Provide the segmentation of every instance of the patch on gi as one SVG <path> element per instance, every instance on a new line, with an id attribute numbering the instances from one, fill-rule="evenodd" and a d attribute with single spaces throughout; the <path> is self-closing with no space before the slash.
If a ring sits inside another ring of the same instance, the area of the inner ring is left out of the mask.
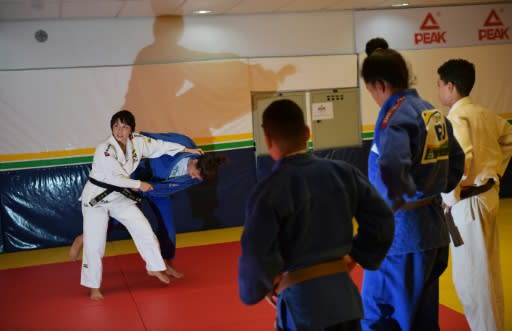
<path id="1" fill-rule="evenodd" d="M 88 268 L 88 265 L 84 263 L 82 266 L 84 268 Z"/>
<path id="2" fill-rule="evenodd" d="M 425 123 L 426 137 L 422 155 L 421 164 L 435 163 L 441 160 L 447 160 L 449 156 L 449 141 L 445 119 L 442 113 L 437 109 L 433 109 L 429 110 L 422 111 L 422 117 Z"/>
<path id="3" fill-rule="evenodd" d="M 385 128 L 387 127 L 390 120 L 393 115 L 398 109 L 401 105 L 405 99 L 405 97 L 403 96 L 399 98 L 393 106 L 389 109 L 384 117 L 383 122 L 382 120 L 381 128 Z"/>
<path id="4" fill-rule="evenodd" d="M 104 156 L 106 157 L 110 157 L 111 153 L 110 155 L 109 150 L 112 146 L 111 144 L 108 144 L 104 152 Z"/>

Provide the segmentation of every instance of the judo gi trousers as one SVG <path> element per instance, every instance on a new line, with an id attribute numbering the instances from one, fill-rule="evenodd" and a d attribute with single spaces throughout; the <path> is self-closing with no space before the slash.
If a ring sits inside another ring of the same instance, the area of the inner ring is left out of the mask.
<path id="1" fill-rule="evenodd" d="M 452 261 L 452 276 L 456 291 L 463 306 L 465 315 L 472 331 L 504 331 L 504 298 L 500 264 L 498 230 L 496 219 L 499 206 L 498 186 L 494 186 L 491 190 L 460 201 L 452 207 L 452 215 L 464 241 L 464 245 L 457 247 L 451 245 Z"/>
<path id="2" fill-rule="evenodd" d="M 94 207 L 82 206 L 82 211 L 84 220 L 83 227 L 84 242 L 81 275 L 81 285 L 91 288 L 100 288 L 102 277 L 102 258 L 105 252 L 107 229 L 108 225 L 109 215 L 115 218 L 127 228 L 141 256 L 146 263 L 146 269 L 149 271 L 161 271 L 166 270 L 166 266 L 161 256 L 158 242 L 147 219 L 135 204 L 107 204 Z"/>
<path id="3" fill-rule="evenodd" d="M 439 330 L 438 320 L 439 298 L 439 277 L 447 267 L 449 250 L 448 246 L 444 247 L 411 253 L 386 256 L 379 269 L 375 271 L 365 270 L 362 288 L 362 294 L 364 313 L 364 317 L 361 322 L 362 330 L 367 331 L 374 330 L 381 331 L 432 331 Z"/>
<path id="4" fill-rule="evenodd" d="M 162 257 L 167 260 L 171 260 L 175 258 L 176 242 L 176 233 L 172 210 L 172 199 L 169 197 L 157 197 L 149 196 L 147 199 L 149 204 L 156 216 L 157 222 L 155 232 L 160 243 L 161 253 Z"/>

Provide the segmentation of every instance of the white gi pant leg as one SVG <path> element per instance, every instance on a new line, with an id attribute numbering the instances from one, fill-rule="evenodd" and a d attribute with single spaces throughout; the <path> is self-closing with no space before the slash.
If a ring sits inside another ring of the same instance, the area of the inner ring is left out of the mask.
<path id="1" fill-rule="evenodd" d="M 109 217 L 107 208 L 103 206 L 93 207 L 89 207 L 82 204 L 83 224 L 83 251 L 81 275 L 81 285 L 91 288 L 101 288 L 102 270 L 102 257 L 104 256 L 106 241 L 108 223 Z"/>
<path id="2" fill-rule="evenodd" d="M 465 243 L 461 246 L 455 247 L 451 243 L 452 259 L 452 275 L 456 291 L 460 300 L 464 307 L 464 313 L 472 331 L 504 331 L 504 299 L 501 274 L 499 251 L 498 229 L 496 218 L 499 205 L 498 187 L 494 187 L 490 190 L 477 196 L 462 200 L 452 207 L 452 215 Z"/>
<path id="3" fill-rule="evenodd" d="M 136 245 L 137 249 L 145 262 L 147 271 L 162 271 L 166 270 L 166 265 L 161 255 L 158 241 L 147 219 L 135 204 L 124 204 L 120 205 L 110 206 L 82 207 L 84 222 L 83 228 L 84 232 L 83 260 L 81 278 L 81 285 L 91 288 L 100 288 L 102 276 L 102 257 L 104 256 L 109 215 L 115 218 L 127 228 Z"/>
<path id="4" fill-rule="evenodd" d="M 166 270 L 166 265 L 161 255 L 160 248 L 158 240 L 153 231 L 149 222 L 140 209 L 134 204 L 131 205 L 117 206 L 110 208 L 110 215 L 119 221 L 127 228 L 133 240 L 140 255 L 146 263 L 146 269 L 149 271 L 162 271 Z"/>

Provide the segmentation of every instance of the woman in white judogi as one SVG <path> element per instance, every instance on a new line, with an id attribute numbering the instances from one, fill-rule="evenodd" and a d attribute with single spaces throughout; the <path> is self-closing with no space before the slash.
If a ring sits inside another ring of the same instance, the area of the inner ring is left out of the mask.
<path id="1" fill-rule="evenodd" d="M 151 191 L 152 187 L 149 183 L 131 179 L 130 175 L 137 167 L 142 158 L 152 158 L 167 154 L 172 156 L 179 152 L 203 153 L 198 149 L 189 149 L 182 145 L 149 138 L 133 132 L 135 128 L 135 118 L 128 110 L 122 110 L 113 115 L 111 122 L 112 135 L 105 141 L 97 146 L 90 174 L 81 196 L 82 205 L 84 242 L 81 275 L 81 285 L 91 288 L 90 299 L 95 300 L 104 299 L 100 290 L 102 277 L 102 260 L 105 250 L 108 221 L 109 217 L 113 217 L 124 225 L 128 230 L 135 243 L 136 247 L 146 264 L 146 268 L 149 275 L 154 276 L 164 283 L 169 283 L 169 277 L 161 271 L 166 271 L 166 266 L 161 256 L 158 242 L 147 219 L 136 205 L 136 196 L 132 191 Z M 110 188 L 111 193 L 104 192 Z"/>

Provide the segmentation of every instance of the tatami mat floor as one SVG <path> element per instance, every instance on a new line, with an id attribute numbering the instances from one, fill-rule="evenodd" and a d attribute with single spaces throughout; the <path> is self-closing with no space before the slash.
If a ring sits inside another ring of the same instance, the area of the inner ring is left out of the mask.
<path id="1" fill-rule="evenodd" d="M 506 330 L 512 330 L 512 284 L 506 280 L 512 278 L 512 264 L 507 254 L 512 250 L 512 198 L 507 199 L 502 199 L 498 221 L 500 229 L 500 242 L 501 260 L 504 284 L 506 326 Z M 68 261 L 68 247 L 44 249 L 20 252 L 0 254 L 0 270 L 63 262 Z M 178 234 L 177 242 L 179 248 L 230 242 L 234 242 L 239 240 L 242 228 L 239 227 L 206 231 Z M 451 275 L 451 265 L 443 275 L 441 280 L 440 303 L 463 314 L 463 311 L 452 284 Z M 135 253 L 136 250 L 131 240 L 120 240 L 107 243 L 106 256 L 112 256 Z"/>

